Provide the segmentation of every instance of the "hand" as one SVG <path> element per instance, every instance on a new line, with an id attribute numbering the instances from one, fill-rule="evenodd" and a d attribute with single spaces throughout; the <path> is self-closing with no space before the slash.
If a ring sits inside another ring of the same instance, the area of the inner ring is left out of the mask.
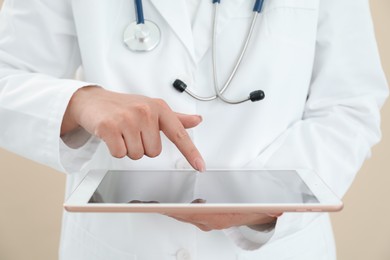
<path id="1" fill-rule="evenodd" d="M 278 216 L 282 215 L 282 213 L 275 213 L 271 214 L 261 213 L 223 213 L 215 214 L 206 213 L 202 214 L 179 214 L 167 215 L 179 221 L 192 224 L 196 226 L 203 231 L 220 230 L 225 229 L 236 226 L 244 226 L 242 225 L 251 226 L 260 225 L 275 222 Z"/>
<path id="2" fill-rule="evenodd" d="M 70 101 L 64 117 L 61 129 L 61 135 L 71 131 L 80 126 L 90 133 L 102 139 L 107 145 L 111 153 L 114 157 L 121 158 L 127 155 L 132 159 L 137 160 L 141 158 L 145 155 L 149 157 L 157 157 L 162 151 L 160 135 L 160 130 L 173 142 L 188 161 L 197 171 L 205 171 L 205 164 L 200 153 L 191 140 L 185 129 L 197 126 L 202 120 L 201 116 L 193 115 L 188 115 L 176 113 L 171 110 L 165 101 L 138 95 L 124 94 L 108 91 L 102 88 L 95 86 L 87 86 L 76 91 Z"/>

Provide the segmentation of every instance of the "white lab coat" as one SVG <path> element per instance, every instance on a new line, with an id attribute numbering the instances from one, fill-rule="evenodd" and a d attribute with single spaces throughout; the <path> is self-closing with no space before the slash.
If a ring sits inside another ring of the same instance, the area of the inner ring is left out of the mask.
<path id="1" fill-rule="evenodd" d="M 122 39 L 123 31 L 127 24 L 134 19 L 133 0 L 38 0 L 34 1 L 10 0 L 5 2 L 1 15 L 0 30 L 0 146 L 26 157 L 68 173 L 66 196 L 71 192 L 90 168 L 139 169 L 157 169 L 190 168 L 174 146 L 164 138 L 162 155 L 154 159 L 145 158 L 138 161 L 111 158 L 104 144 L 80 130 L 61 139 L 59 133 L 63 114 L 71 96 L 79 87 L 94 84 L 119 92 L 133 93 L 162 98 L 177 112 L 203 115 L 204 123 L 188 132 L 206 160 L 207 168 L 310 168 L 316 170 L 325 181 L 339 196 L 343 196 L 373 145 L 380 140 L 379 109 L 387 96 L 387 85 L 379 60 L 367 0 L 267 0 L 244 62 L 226 96 L 233 98 L 246 96 L 252 90 L 263 89 L 267 95 L 264 101 L 231 106 L 218 101 L 203 103 L 176 92 L 171 85 L 176 78 L 181 78 L 194 90 L 203 95 L 212 94 L 210 38 L 212 23 L 212 1 L 202 0 L 192 29 L 184 0 L 144 0 L 145 17 L 157 23 L 161 27 L 162 41 L 155 51 L 141 54 L 130 52 L 124 45 Z M 329 217 L 325 214 L 284 214 L 277 222 L 275 230 L 260 232 L 243 227 L 221 231 L 203 232 L 194 227 L 163 216 L 151 214 L 86 214 L 64 213 L 60 255 L 60 259 L 103 259 L 130 260 L 169 259 L 229 260 L 238 259 L 335 259 L 335 251 Z M 218 71 L 221 85 L 228 76 L 241 46 L 251 18 L 252 1 L 230 0 L 222 3 L 219 21 Z M 82 64 L 84 73 L 83 81 L 72 80 L 76 70 Z"/>

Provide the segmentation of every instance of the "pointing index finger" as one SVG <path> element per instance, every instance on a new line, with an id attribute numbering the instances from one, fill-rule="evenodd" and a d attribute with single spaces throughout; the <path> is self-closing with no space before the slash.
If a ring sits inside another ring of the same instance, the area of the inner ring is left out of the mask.
<path id="1" fill-rule="evenodd" d="M 195 169 L 201 172 L 205 172 L 205 164 L 203 159 L 200 153 L 196 147 L 193 143 L 188 134 L 188 133 L 180 121 L 175 114 L 171 111 L 164 111 L 160 113 L 159 123 L 160 128 L 170 141 L 174 143 L 179 150 L 184 156 L 191 165 Z"/>

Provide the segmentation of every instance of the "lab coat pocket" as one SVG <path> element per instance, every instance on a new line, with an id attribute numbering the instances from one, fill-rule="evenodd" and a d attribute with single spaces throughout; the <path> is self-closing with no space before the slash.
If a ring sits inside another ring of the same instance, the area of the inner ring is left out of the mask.
<path id="1" fill-rule="evenodd" d="M 279 260 L 335 260 L 335 249 L 333 244 L 330 244 L 329 240 L 331 236 L 331 229 L 329 221 L 325 215 L 322 215 L 310 223 L 305 222 L 306 226 L 301 229 L 294 232 L 290 230 L 289 232 L 281 231 L 277 224 L 274 235 L 280 237 L 277 239 L 271 238 L 271 241 L 264 245 L 260 250 L 243 252 L 239 255 L 238 260 L 266 259 Z M 287 220 L 283 225 L 288 225 L 296 226 L 295 221 L 300 221 L 299 217 L 293 215 L 288 222 Z M 286 233 L 281 236 L 279 232 Z M 295 214 L 293 213 L 285 213 L 288 214 Z M 285 226 L 284 228 L 290 228 Z"/>
<path id="2" fill-rule="evenodd" d="M 269 159 L 283 144 L 289 133 L 287 130 L 286 132 L 284 132 L 280 135 L 274 140 L 263 150 L 253 159 L 247 163 L 243 168 L 252 169 L 266 168 L 266 164 Z"/>
<path id="3" fill-rule="evenodd" d="M 265 0 L 263 6 L 261 13 L 266 14 L 280 8 L 291 9 L 300 9 L 309 11 L 312 10 L 316 10 L 318 6 L 318 0 Z M 238 6 L 234 6 L 234 11 L 231 12 L 231 16 L 237 18 L 245 18 L 253 16 L 253 1 L 246 1 Z"/>
<path id="4" fill-rule="evenodd" d="M 280 8 L 278 7 L 287 8 L 298 8 L 312 10 L 317 8 L 318 4 L 318 0 L 269 0 L 265 0 L 264 3 L 264 8 L 265 12 L 272 10 L 275 8 Z"/>
<path id="5" fill-rule="evenodd" d="M 312 0 L 275 0 L 269 2 L 264 8 L 262 20 L 264 26 L 268 35 L 272 37 L 282 38 L 297 42 L 304 42 L 310 39 L 314 39 L 317 26 L 317 17 L 318 1 Z"/>
<path id="6" fill-rule="evenodd" d="M 258 18 L 258 25 L 256 30 L 258 30 L 262 40 L 269 39 L 273 41 L 277 40 L 281 40 L 289 44 L 285 45 L 290 47 L 292 42 L 295 48 L 300 45 L 312 44 L 315 40 L 317 27 L 318 7 L 318 0 L 265 0 L 264 3 L 263 9 Z M 240 24 L 239 19 L 243 21 L 250 20 L 253 15 L 253 1 L 246 1 L 246 2 L 238 6 L 233 10 L 231 10 L 231 16 L 236 23 Z"/>

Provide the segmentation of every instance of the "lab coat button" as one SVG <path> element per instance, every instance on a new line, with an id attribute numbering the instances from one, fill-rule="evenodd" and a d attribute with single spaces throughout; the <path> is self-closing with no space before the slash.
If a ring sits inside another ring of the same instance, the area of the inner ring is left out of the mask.
<path id="1" fill-rule="evenodd" d="M 191 169 L 191 166 L 186 159 L 182 158 L 180 160 L 179 158 L 176 162 L 175 167 L 177 169 Z"/>
<path id="2" fill-rule="evenodd" d="M 181 249 L 177 251 L 176 256 L 177 260 L 191 260 L 191 256 L 188 250 L 184 249 Z"/>

